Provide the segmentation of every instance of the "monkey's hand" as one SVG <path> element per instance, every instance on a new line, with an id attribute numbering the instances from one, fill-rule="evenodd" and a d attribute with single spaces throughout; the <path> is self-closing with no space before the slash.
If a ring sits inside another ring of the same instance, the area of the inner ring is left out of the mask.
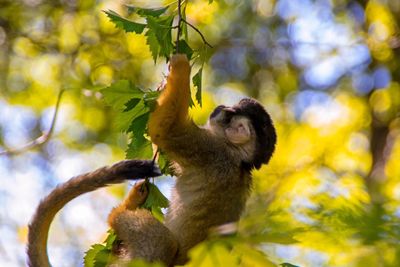
<path id="1" fill-rule="evenodd" d="M 115 177 L 122 177 L 125 179 L 134 180 L 149 177 L 154 177 L 162 175 L 160 169 L 155 165 L 153 161 L 149 160 L 126 160 L 118 162 L 110 167 Z"/>
<path id="2" fill-rule="evenodd" d="M 148 195 L 148 189 L 146 185 L 146 181 L 143 180 L 135 184 L 130 191 L 126 199 L 124 200 L 123 204 L 127 210 L 134 210 L 145 202 Z"/>

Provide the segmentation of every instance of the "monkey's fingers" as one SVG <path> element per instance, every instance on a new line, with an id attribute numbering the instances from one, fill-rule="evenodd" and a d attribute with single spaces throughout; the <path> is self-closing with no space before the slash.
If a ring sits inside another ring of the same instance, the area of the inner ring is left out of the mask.
<path id="1" fill-rule="evenodd" d="M 116 176 L 124 177 L 131 180 L 139 179 L 147 177 L 156 177 L 162 175 L 160 169 L 156 166 L 152 160 L 125 160 L 115 164 L 111 167 L 115 172 Z"/>

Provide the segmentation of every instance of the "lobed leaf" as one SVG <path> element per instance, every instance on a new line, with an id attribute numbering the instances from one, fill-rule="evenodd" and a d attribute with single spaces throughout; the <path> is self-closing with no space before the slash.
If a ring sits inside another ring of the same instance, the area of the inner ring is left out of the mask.
<path id="1" fill-rule="evenodd" d="M 109 18 L 115 25 L 118 28 L 122 29 L 126 32 L 134 32 L 140 34 L 143 32 L 146 27 L 146 24 L 139 23 L 131 21 L 125 18 L 124 18 L 114 11 L 110 10 L 106 10 L 108 11 L 104 11 Z"/>

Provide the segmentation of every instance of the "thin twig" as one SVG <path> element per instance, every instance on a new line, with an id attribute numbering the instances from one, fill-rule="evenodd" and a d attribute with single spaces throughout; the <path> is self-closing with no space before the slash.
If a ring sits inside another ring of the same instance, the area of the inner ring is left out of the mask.
<path id="1" fill-rule="evenodd" d="M 186 20 L 182 18 L 181 17 L 181 21 L 182 21 L 188 25 L 200 35 L 204 43 L 211 48 L 213 48 L 213 46 L 207 42 L 207 41 L 204 36 L 198 28 L 197 28 Z"/>
<path id="2" fill-rule="evenodd" d="M 58 95 L 54 113 L 51 124 L 50 128 L 47 132 L 42 134 L 42 135 L 26 144 L 20 148 L 7 150 L 3 151 L 0 152 L 0 156 L 7 155 L 15 155 L 29 150 L 35 147 L 43 145 L 49 141 L 54 131 L 55 125 L 57 118 L 60 105 L 62 96 L 65 90 L 66 89 L 61 89 Z"/>
<path id="3" fill-rule="evenodd" d="M 176 48 L 176 52 L 179 53 L 179 40 L 181 33 L 182 14 L 181 13 L 181 4 L 182 6 L 181 0 L 178 0 L 178 24 L 177 31 Z"/>

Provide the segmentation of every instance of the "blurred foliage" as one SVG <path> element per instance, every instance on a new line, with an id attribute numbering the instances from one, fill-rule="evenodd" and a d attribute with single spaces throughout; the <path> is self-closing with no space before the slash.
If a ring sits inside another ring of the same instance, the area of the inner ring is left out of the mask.
<path id="1" fill-rule="evenodd" d="M 207 241 L 192 250 L 190 266 L 334 266 L 400 266 L 400 97 L 399 50 L 400 0 L 252 0 L 246 1 L 224 0 L 186 0 L 186 20 L 198 27 L 212 46 L 199 57 L 204 45 L 202 38 L 190 26 L 183 30 L 183 39 L 192 49 L 198 64 L 192 70 L 193 82 L 202 93 L 202 107 L 195 102 L 191 114 L 196 122 L 204 124 L 212 108 L 221 103 L 232 104 L 245 95 L 257 98 L 264 104 L 274 120 L 278 133 L 278 146 L 271 163 L 254 173 L 254 190 L 242 219 L 238 236 Z M 53 134 L 47 143 L 22 153 L 0 155 L 0 222 L 0 266 L 25 266 L 26 226 L 40 198 L 56 185 L 74 175 L 124 158 L 129 138 L 116 123 L 119 112 L 108 108 L 102 99 L 107 93 L 99 90 L 122 80 L 131 85 L 140 85 L 143 90 L 156 90 L 168 69 L 155 45 L 149 50 L 147 35 L 121 30 L 111 22 L 103 10 L 112 10 L 120 16 L 142 24 L 146 23 L 145 11 L 141 11 L 143 16 L 129 12 L 120 1 L 64 0 L 23 0 L 18 1 L 0 0 L 0 147 L 5 151 L 21 147 L 49 130 L 58 92 L 65 89 Z M 82 266 L 83 254 L 91 245 L 104 239 L 106 214 L 125 190 L 113 187 L 107 191 L 93 193 L 68 206 L 58 217 L 50 234 L 50 259 L 55 266 Z M 151 8 L 169 6 L 169 12 L 176 12 L 176 1 L 124 1 L 131 7 Z M 164 191 L 170 180 L 160 180 L 159 187 Z"/>

